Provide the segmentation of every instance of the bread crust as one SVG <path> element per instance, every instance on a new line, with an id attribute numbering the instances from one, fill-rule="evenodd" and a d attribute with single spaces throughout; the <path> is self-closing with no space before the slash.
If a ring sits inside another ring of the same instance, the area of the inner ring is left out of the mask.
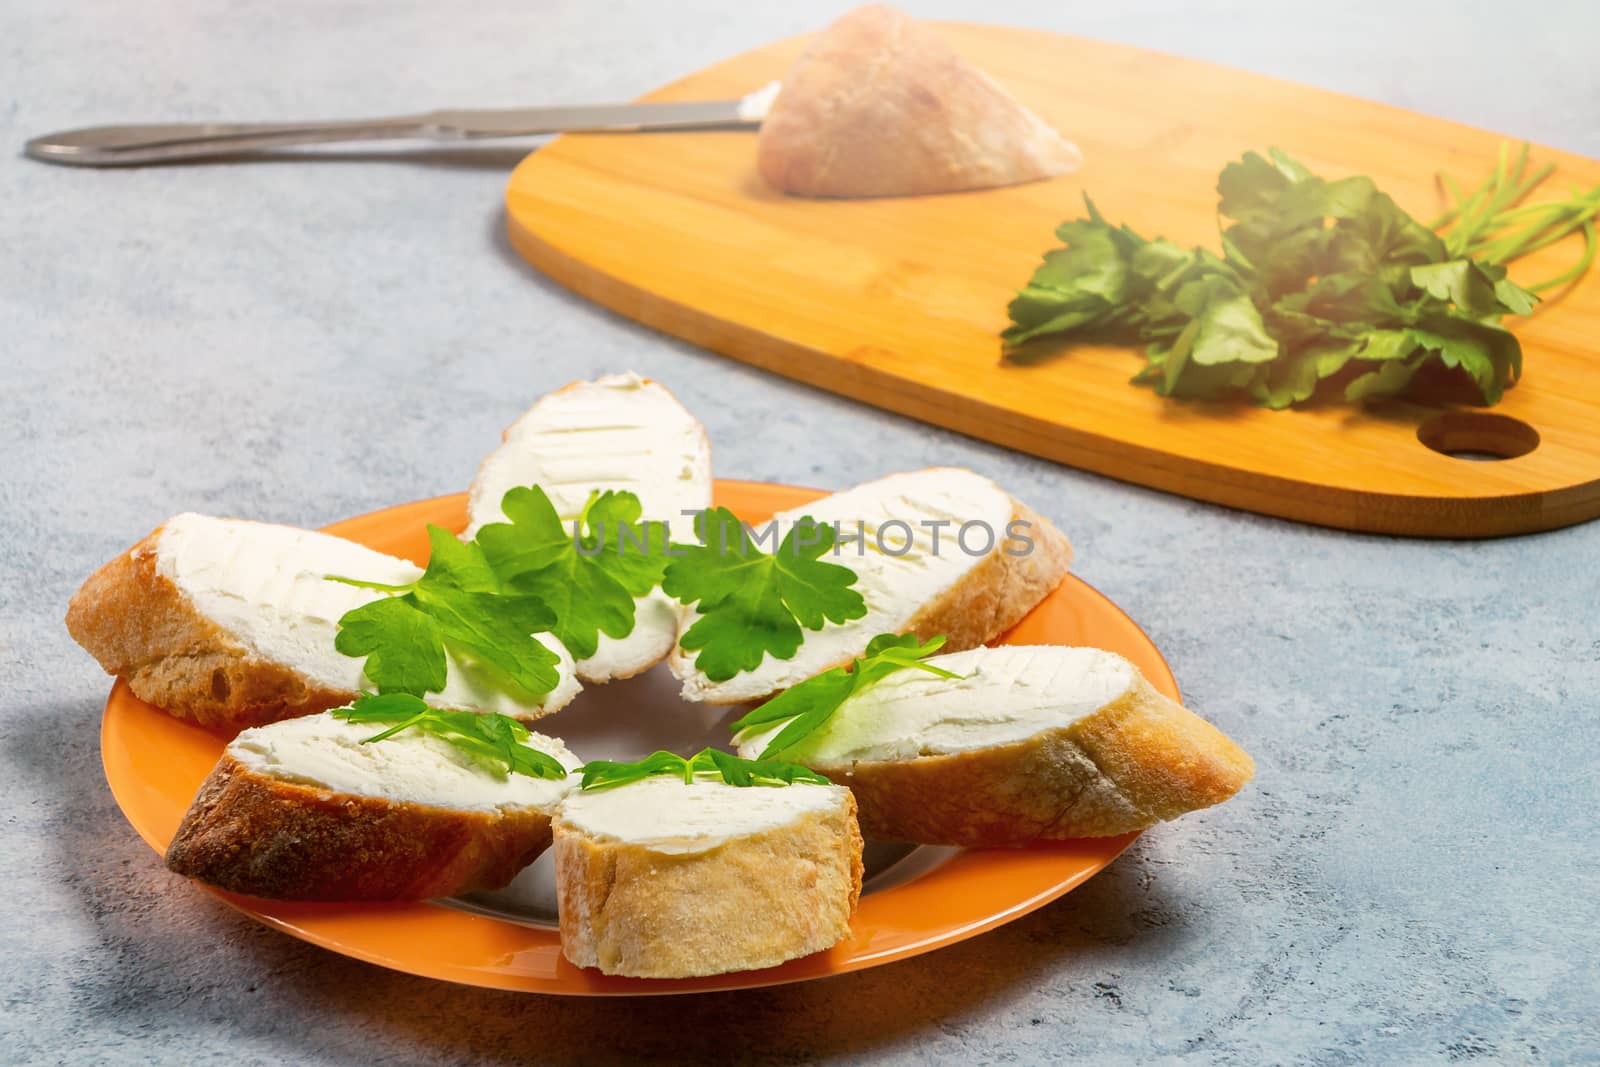
<path id="1" fill-rule="evenodd" d="M 1063 581 L 1073 560 L 1069 539 L 1051 522 L 1012 497 L 1012 515 L 1007 532 L 1023 522 L 1033 546 L 1024 554 L 1012 554 L 1007 547 L 1013 541 L 996 531 L 997 546 L 954 586 L 919 610 L 910 621 L 906 630 L 924 641 L 942 634 L 947 638 L 941 652 L 957 652 L 983 645 L 1010 630 Z"/>
<path id="2" fill-rule="evenodd" d="M 1254 761 L 1227 736 L 1135 675 L 1134 683 L 1114 701 L 1068 726 L 1048 729 L 1020 741 L 960 753 L 842 764 L 802 759 L 809 766 L 852 790 L 859 806 L 861 827 L 868 838 L 973 847 L 1022 845 L 1032 841 L 1111 836 L 1137 830 L 1231 798 L 1254 775 Z"/>
<path id="3" fill-rule="evenodd" d="M 787 74 L 759 134 L 757 161 L 762 178 L 779 191 L 806 196 L 845 197 L 920 195 L 1016 184 L 1075 171 L 1081 160 L 1078 151 L 986 75 L 969 64 L 932 30 L 892 8 L 872 3 L 847 13 L 818 35 Z"/>
<path id="4" fill-rule="evenodd" d="M 611 974 L 651 978 L 693 977 L 769 967 L 831 947 L 850 935 L 849 920 L 859 899 L 863 877 L 862 842 L 854 798 L 846 793 L 843 803 L 825 812 L 809 813 L 780 828 L 735 838 L 707 852 L 684 855 L 656 851 L 641 845 L 597 838 L 555 816 L 554 851 L 563 955 L 572 963 Z"/>
<path id="5" fill-rule="evenodd" d="M 201 613 L 173 582 L 157 571 L 157 544 L 163 528 L 159 528 L 89 577 L 71 600 L 65 620 L 69 632 L 110 674 L 123 678 L 137 697 L 176 716 L 207 727 L 237 729 L 313 713 L 349 703 L 358 693 L 318 687 L 279 663 L 252 654 Z"/>
<path id="6" fill-rule="evenodd" d="M 226 752 L 202 786 L 166 852 L 166 866 L 177 873 L 232 892 L 273 899 L 316 901 L 381 901 L 425 899 L 505 886 L 551 843 L 551 817 L 532 809 L 469 811 L 348 794 L 260 775 Z"/>

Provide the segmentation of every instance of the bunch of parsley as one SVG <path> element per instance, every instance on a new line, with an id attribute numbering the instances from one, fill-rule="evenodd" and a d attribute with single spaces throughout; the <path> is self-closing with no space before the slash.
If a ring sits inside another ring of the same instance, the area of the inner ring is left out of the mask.
<path id="1" fill-rule="evenodd" d="M 1169 396 L 1211 400 L 1242 395 L 1275 409 L 1337 391 L 1350 402 L 1405 392 L 1419 373 L 1432 366 L 1471 382 L 1484 404 L 1494 404 L 1521 373 L 1521 345 L 1499 320 L 1531 312 L 1538 297 L 1507 279 L 1504 263 L 1578 229 L 1589 244 L 1579 269 L 1535 288 L 1567 283 L 1593 259 L 1597 190 L 1533 209 L 1516 206 L 1550 171 L 1525 176 L 1527 148 L 1512 168 L 1502 161 L 1488 181 L 1436 223 L 1455 225 L 1447 239 L 1413 218 L 1364 176 L 1325 181 L 1276 148 L 1265 158 L 1253 152 L 1224 168 L 1219 181 L 1222 257 L 1110 225 L 1087 199 L 1088 218 L 1065 223 L 1056 232 L 1066 246 L 1051 252 L 1009 308 L 1013 324 L 1003 335 L 1007 356 L 1017 360 L 1020 346 L 1042 337 L 1067 336 L 1143 345 L 1147 364 L 1133 379 Z"/>

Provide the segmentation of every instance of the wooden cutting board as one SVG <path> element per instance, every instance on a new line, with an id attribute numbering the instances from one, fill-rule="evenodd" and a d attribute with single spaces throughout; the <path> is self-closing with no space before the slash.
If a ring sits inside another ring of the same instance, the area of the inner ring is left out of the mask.
<path id="1" fill-rule="evenodd" d="M 1086 190 L 1108 218 L 1186 244 L 1216 246 L 1215 181 L 1222 166 L 1248 150 L 1279 146 L 1328 178 L 1364 172 L 1418 217 L 1431 218 L 1443 205 L 1432 176 L 1441 168 L 1475 184 L 1493 167 L 1501 136 L 1362 100 L 1135 48 L 1028 30 L 942 23 L 940 33 L 1083 148 L 1086 163 L 1078 175 L 1020 187 L 936 197 L 819 201 L 785 197 L 767 188 L 756 173 L 753 131 L 563 136 L 529 156 L 511 177 L 506 201 L 511 242 L 534 265 L 588 298 L 668 333 L 757 366 L 922 420 L 1088 470 L 1205 500 L 1314 523 L 1405 535 L 1478 537 L 1551 529 L 1600 515 L 1600 285 L 1593 276 L 1514 328 L 1524 345 L 1526 376 L 1493 410 L 1408 404 L 1286 412 L 1168 400 L 1127 381 L 1143 362 L 1127 349 L 1083 347 L 1031 366 L 1002 366 L 998 339 L 1009 300 L 1051 246 L 1056 223 L 1080 215 Z M 646 99 L 732 99 L 781 76 L 806 42 L 796 38 L 746 53 L 661 89 Z M 1537 147 L 1533 159 L 1558 164 L 1550 189 L 1600 182 L 1600 163 Z M 1551 277 L 1579 253 L 1574 240 L 1518 264 L 1515 278 Z M 1444 453 L 1461 451 L 1513 457 L 1478 461 Z"/>

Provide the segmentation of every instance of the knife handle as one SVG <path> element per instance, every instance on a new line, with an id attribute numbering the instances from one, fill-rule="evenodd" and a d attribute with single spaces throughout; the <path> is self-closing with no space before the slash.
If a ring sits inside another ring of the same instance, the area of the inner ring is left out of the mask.
<path id="1" fill-rule="evenodd" d="M 417 138 L 458 140 L 466 134 L 431 122 L 429 115 L 385 119 L 290 123 L 190 124 L 91 127 L 48 134 L 28 141 L 23 152 L 31 158 L 50 163 L 86 166 L 115 166 L 235 155 L 271 148 L 330 142 Z"/>

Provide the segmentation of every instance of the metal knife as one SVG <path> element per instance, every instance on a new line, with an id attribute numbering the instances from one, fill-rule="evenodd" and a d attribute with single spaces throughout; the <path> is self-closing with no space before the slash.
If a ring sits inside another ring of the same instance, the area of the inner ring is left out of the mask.
<path id="1" fill-rule="evenodd" d="M 571 132 L 625 132 L 758 127 L 776 88 L 771 86 L 738 100 L 653 103 L 486 110 L 442 110 L 419 115 L 380 119 L 282 123 L 134 125 L 93 127 L 48 134 L 28 141 L 24 153 L 33 159 L 58 164 L 84 166 L 117 166 L 237 155 L 293 145 L 368 140 L 415 139 L 450 142 Z"/>

